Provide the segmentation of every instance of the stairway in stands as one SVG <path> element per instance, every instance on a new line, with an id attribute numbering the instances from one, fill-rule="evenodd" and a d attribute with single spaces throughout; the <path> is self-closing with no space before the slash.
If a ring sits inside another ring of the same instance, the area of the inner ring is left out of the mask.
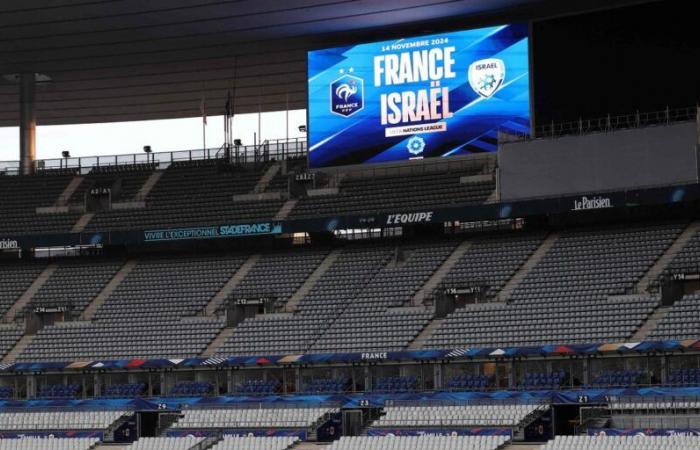
<path id="1" fill-rule="evenodd" d="M 205 350 L 201 354 L 202 357 L 209 357 L 213 356 L 220 347 L 223 346 L 235 330 L 235 327 L 224 327 L 214 340 L 211 341 Z"/>
<path id="2" fill-rule="evenodd" d="M 52 263 L 47 266 L 32 283 L 29 287 L 15 302 L 5 314 L 3 318 L 3 322 L 10 322 L 14 321 L 18 313 L 23 310 L 26 305 L 30 302 L 33 297 L 48 280 L 58 267 L 57 263 Z"/>
<path id="3" fill-rule="evenodd" d="M 644 275 L 638 282 L 635 288 L 635 292 L 649 292 L 649 289 L 653 282 L 657 280 L 664 270 L 678 254 L 700 230 L 700 221 L 696 221 L 690 223 L 677 237 L 674 241 L 658 259 L 654 264 Z"/>
<path id="4" fill-rule="evenodd" d="M 430 321 L 417 337 L 411 342 L 407 348 L 409 350 L 414 350 L 421 349 L 428 340 L 433 333 L 441 324 L 444 320 L 444 318 L 435 318 Z"/>
<path id="5" fill-rule="evenodd" d="M 556 232 L 551 232 L 540 245 L 532 254 L 528 259 L 508 281 L 498 294 L 497 300 L 503 302 L 507 302 L 511 295 L 522 281 L 529 273 L 544 257 L 558 239 L 560 234 Z"/>
<path id="6" fill-rule="evenodd" d="M 85 309 L 81 315 L 81 320 L 85 320 L 88 321 L 93 319 L 96 313 L 102 305 L 134 268 L 137 264 L 137 261 L 133 260 L 129 260 L 123 265 L 102 290 L 90 303 Z"/>
<path id="7" fill-rule="evenodd" d="M 647 338 L 656 328 L 659 322 L 665 318 L 672 308 L 672 306 L 658 306 L 630 339 L 633 342 L 641 342 L 647 339 Z"/>
<path id="8" fill-rule="evenodd" d="M 299 304 L 309 293 L 320 279 L 339 257 L 342 252 L 342 249 L 334 249 L 327 255 L 321 263 L 289 299 L 285 306 L 285 312 L 294 312 Z"/>
<path id="9" fill-rule="evenodd" d="M 0 360 L 0 364 L 8 364 L 14 362 L 19 355 L 29 346 L 36 336 L 35 334 L 31 335 L 25 334 L 5 356 Z"/>
<path id="10" fill-rule="evenodd" d="M 239 267 L 229 280 L 209 302 L 205 309 L 205 314 L 212 317 L 215 313 L 233 291 L 242 281 L 257 262 L 261 256 L 260 254 L 254 254 L 249 256 L 247 260 Z"/>
<path id="11" fill-rule="evenodd" d="M 472 243 L 469 241 L 464 241 L 459 245 L 458 245 L 426 282 L 415 294 L 412 299 L 411 304 L 418 305 L 423 304 L 424 300 L 430 297 L 435 289 L 438 287 L 445 277 L 470 247 Z"/>

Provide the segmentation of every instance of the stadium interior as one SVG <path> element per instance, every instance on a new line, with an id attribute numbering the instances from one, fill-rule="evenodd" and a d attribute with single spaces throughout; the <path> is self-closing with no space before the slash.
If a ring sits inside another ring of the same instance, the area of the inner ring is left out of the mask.
<path id="1" fill-rule="evenodd" d="M 119 1 L 110 6 L 87 2 L 37 0 L 35 7 L 16 0 L 0 4 L 0 68 L 1 126 L 21 126 L 22 142 L 19 160 L 0 162 L 0 450 L 519 450 L 635 450 L 700 449 L 700 115 L 696 94 L 669 94 L 669 107 L 613 115 L 604 103 L 583 111 L 601 119 L 576 119 L 558 106 L 559 98 L 541 99 L 554 67 L 545 62 L 534 79 L 531 128 L 522 134 L 493 128 L 456 156 L 311 167 L 312 139 L 283 139 L 243 145 L 227 135 L 221 148 L 49 159 L 33 159 L 32 126 L 198 116 L 201 84 L 223 103 L 233 85 L 239 100 L 225 106 L 226 115 L 307 107 L 307 50 L 503 23 L 528 22 L 533 42 L 567 23 L 589 28 L 604 15 L 653 15 L 676 1 L 563 2 L 524 0 L 483 1 L 279 2 L 265 1 Z M 621 112 L 639 106 L 623 98 Z M 697 39 L 685 51 L 697 54 Z"/>

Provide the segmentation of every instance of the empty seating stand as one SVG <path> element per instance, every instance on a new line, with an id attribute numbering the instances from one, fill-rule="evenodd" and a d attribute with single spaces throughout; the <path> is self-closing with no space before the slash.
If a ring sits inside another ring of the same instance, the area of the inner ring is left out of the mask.
<path id="1" fill-rule="evenodd" d="M 366 436 L 348 437 L 342 437 L 329 446 L 329 450 L 432 450 L 438 449 L 447 450 L 495 450 L 500 448 L 511 439 L 506 436 L 443 436 L 425 435 L 418 436 L 371 437 Z"/>
<path id="2" fill-rule="evenodd" d="M 674 303 L 667 315 L 658 323 L 656 328 L 651 333 L 649 339 L 659 340 L 684 339 L 693 339 L 700 335 L 700 294 L 689 294 Z"/>
<path id="3" fill-rule="evenodd" d="M 80 385 L 74 384 L 65 385 L 61 384 L 44 385 L 40 388 L 37 394 L 37 398 L 44 399 L 71 399 L 76 397 L 81 389 Z"/>
<path id="4" fill-rule="evenodd" d="M 230 223 L 244 223 L 257 220 L 270 220 L 284 203 L 283 199 L 234 202 L 234 195 L 251 193 L 259 180 L 268 168 L 268 164 L 258 167 L 236 167 L 224 164 L 219 159 L 195 161 L 173 162 L 165 171 L 145 200 L 147 208 L 124 211 L 118 210 L 101 212 L 95 215 L 86 228 L 89 231 L 97 231 L 133 229 L 153 229 L 215 225 Z"/>
<path id="5" fill-rule="evenodd" d="M 326 329 L 356 297 L 361 290 L 390 259 L 393 253 L 391 248 L 386 246 L 372 246 L 363 244 L 347 247 L 317 282 L 311 290 L 299 304 L 295 314 L 265 315 L 246 320 L 237 326 L 234 332 L 224 345 L 218 350 L 218 354 L 235 354 L 246 355 L 308 351 L 311 346 L 323 333 Z"/>
<path id="6" fill-rule="evenodd" d="M 19 360 L 52 361 L 79 358 L 105 359 L 139 357 L 185 357 L 199 355 L 223 328 L 223 319 L 198 315 L 248 257 L 242 254 L 230 255 L 220 254 L 203 257 L 173 256 L 166 258 L 153 257 L 140 259 L 134 268 L 98 309 L 92 322 L 69 322 L 46 327 L 39 331 L 35 339 L 18 358 Z"/>
<path id="7" fill-rule="evenodd" d="M 16 439 L 0 439 L 0 447 L 3 450 L 89 450 L 94 448 L 99 441 L 97 438 L 74 438 L 56 439 L 48 437 L 46 438 Z"/>
<path id="8" fill-rule="evenodd" d="M 203 382 L 181 382 L 174 385 L 169 394 L 171 396 L 204 396 L 212 393 L 213 389 L 213 385 L 211 383 Z"/>
<path id="9" fill-rule="evenodd" d="M 326 415 L 337 412 L 337 409 L 330 408 L 276 407 L 263 408 L 257 407 L 231 409 L 227 408 L 211 409 L 191 409 L 183 410 L 183 417 L 171 426 L 177 429 L 216 429 L 285 428 L 306 428 L 314 424 Z"/>
<path id="10" fill-rule="evenodd" d="M 427 173 L 368 178 L 347 178 L 341 182 L 337 195 L 301 198 L 290 214 L 290 218 L 305 218 L 318 216 L 320 210 L 329 215 L 342 214 L 368 214 L 410 211 L 416 211 L 426 208 L 483 203 L 491 194 L 495 188 L 495 180 L 481 181 L 470 183 L 460 183 L 460 177 L 467 175 L 472 175 L 482 168 L 451 173 Z M 406 182 L 408 176 L 411 182 Z"/>
<path id="11" fill-rule="evenodd" d="M 224 438 L 213 447 L 212 450 L 284 450 L 289 448 L 299 441 L 299 437 L 256 437 L 248 436 L 244 437 L 228 436 L 224 436 Z"/>
<path id="12" fill-rule="evenodd" d="M 0 431 L 28 431 L 51 430 L 98 430 L 107 428 L 125 414 L 127 411 L 86 411 L 64 410 L 62 411 L 40 412 L 19 411 L 5 412 L 0 412 Z"/>
<path id="13" fill-rule="evenodd" d="M 203 438 L 195 437 L 191 437 L 147 437 L 141 438 L 128 447 L 131 450 L 189 450 L 205 439 Z"/>
<path id="14" fill-rule="evenodd" d="M 427 347 L 447 348 L 479 346 L 538 345 L 552 343 L 612 342 L 629 338 L 659 304 L 658 297 L 646 295 L 626 295 L 680 233 L 683 227 L 680 222 L 632 227 L 602 227 L 566 230 L 514 290 L 508 304 L 502 303 L 471 305 L 457 310 L 447 318 L 428 340 Z"/>
<path id="15" fill-rule="evenodd" d="M 83 204 L 86 193 L 89 193 L 91 189 L 96 187 L 103 188 L 111 188 L 111 201 L 114 202 L 140 200 L 135 198 L 146 181 L 156 169 L 156 164 L 133 164 L 129 165 L 98 166 L 93 168 L 85 175 L 83 180 L 71 196 L 68 203 L 73 204 Z"/>
<path id="16" fill-rule="evenodd" d="M 483 426 L 517 427 L 527 418 L 546 407 L 539 405 L 497 404 L 489 405 L 472 405 L 408 406 L 386 407 L 384 416 L 373 424 L 374 428 L 391 427 L 430 427 Z"/>
<path id="17" fill-rule="evenodd" d="M 27 234 L 59 232 L 68 232 L 81 215 L 77 213 L 37 214 L 35 208 L 53 206 L 75 175 L 75 171 L 40 171 L 35 175 L 23 175 L 11 176 L 0 174 L 0 218 L 0 235 L 9 236 Z"/>
<path id="18" fill-rule="evenodd" d="M 411 392 L 419 389 L 419 379 L 415 376 L 397 376 L 395 377 L 384 377 L 377 379 L 375 384 L 372 389 L 377 392 Z"/>
<path id="19" fill-rule="evenodd" d="M 494 377 L 489 375 L 476 375 L 466 374 L 464 375 L 460 375 L 450 378 L 446 384 L 446 388 L 450 390 L 459 390 L 480 391 L 487 390 L 494 382 Z"/>
<path id="20" fill-rule="evenodd" d="M 349 390 L 351 379 L 347 377 L 342 377 L 338 378 L 320 378 L 312 380 L 304 386 L 303 391 L 307 393 L 337 393 Z"/>
<path id="21" fill-rule="evenodd" d="M 671 436 L 558 436 L 553 440 L 542 446 L 539 450 L 655 450 L 696 449 L 700 448 L 700 436 L 688 436 L 679 434 Z"/>
<path id="22" fill-rule="evenodd" d="M 249 394 L 254 394 L 265 395 L 275 393 L 279 391 L 281 387 L 281 383 L 276 380 L 245 380 L 241 385 L 237 386 L 236 391 L 240 393 Z"/>
<path id="23" fill-rule="evenodd" d="M 128 383 L 126 384 L 113 384 L 105 388 L 103 392 L 103 397 L 110 398 L 129 398 L 141 396 L 146 391 L 146 385 L 143 383 Z"/>
<path id="24" fill-rule="evenodd" d="M 36 292 L 25 309 L 25 314 L 35 308 L 42 307 L 62 306 L 69 307 L 75 317 L 79 316 L 95 296 L 103 289 L 124 263 L 122 259 L 114 259 L 81 257 L 62 260 L 57 262 L 57 268 L 42 287 Z"/>

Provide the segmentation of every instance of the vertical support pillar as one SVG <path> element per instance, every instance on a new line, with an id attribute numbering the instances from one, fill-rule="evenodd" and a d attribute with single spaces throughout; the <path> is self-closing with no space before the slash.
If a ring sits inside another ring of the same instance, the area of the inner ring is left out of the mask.
<path id="1" fill-rule="evenodd" d="M 441 363 L 435 363 L 434 365 L 433 363 L 433 367 L 434 375 L 433 373 L 434 383 L 434 388 L 435 390 L 442 389 L 444 385 L 443 374 L 443 368 Z"/>
<path id="2" fill-rule="evenodd" d="M 35 106 L 35 73 L 26 73 L 20 75 L 20 173 L 23 175 L 31 175 L 34 171 L 34 162 L 36 158 L 36 131 Z"/>
<path id="3" fill-rule="evenodd" d="M 102 393 L 102 387 L 100 375 L 98 373 L 94 373 L 93 376 L 93 393 L 95 398 L 101 397 Z"/>

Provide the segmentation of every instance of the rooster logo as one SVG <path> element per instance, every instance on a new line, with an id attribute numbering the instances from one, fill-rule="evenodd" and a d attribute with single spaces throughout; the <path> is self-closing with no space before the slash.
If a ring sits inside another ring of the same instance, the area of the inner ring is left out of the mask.
<path id="1" fill-rule="evenodd" d="M 357 93 L 358 89 L 356 83 L 352 82 L 348 83 L 343 83 L 338 86 L 335 91 L 335 95 L 339 98 L 342 98 L 346 103 L 349 97 Z"/>
<path id="2" fill-rule="evenodd" d="M 331 113 L 346 117 L 351 116 L 364 108 L 364 80 L 354 75 L 344 74 L 329 85 L 330 109 Z"/>

